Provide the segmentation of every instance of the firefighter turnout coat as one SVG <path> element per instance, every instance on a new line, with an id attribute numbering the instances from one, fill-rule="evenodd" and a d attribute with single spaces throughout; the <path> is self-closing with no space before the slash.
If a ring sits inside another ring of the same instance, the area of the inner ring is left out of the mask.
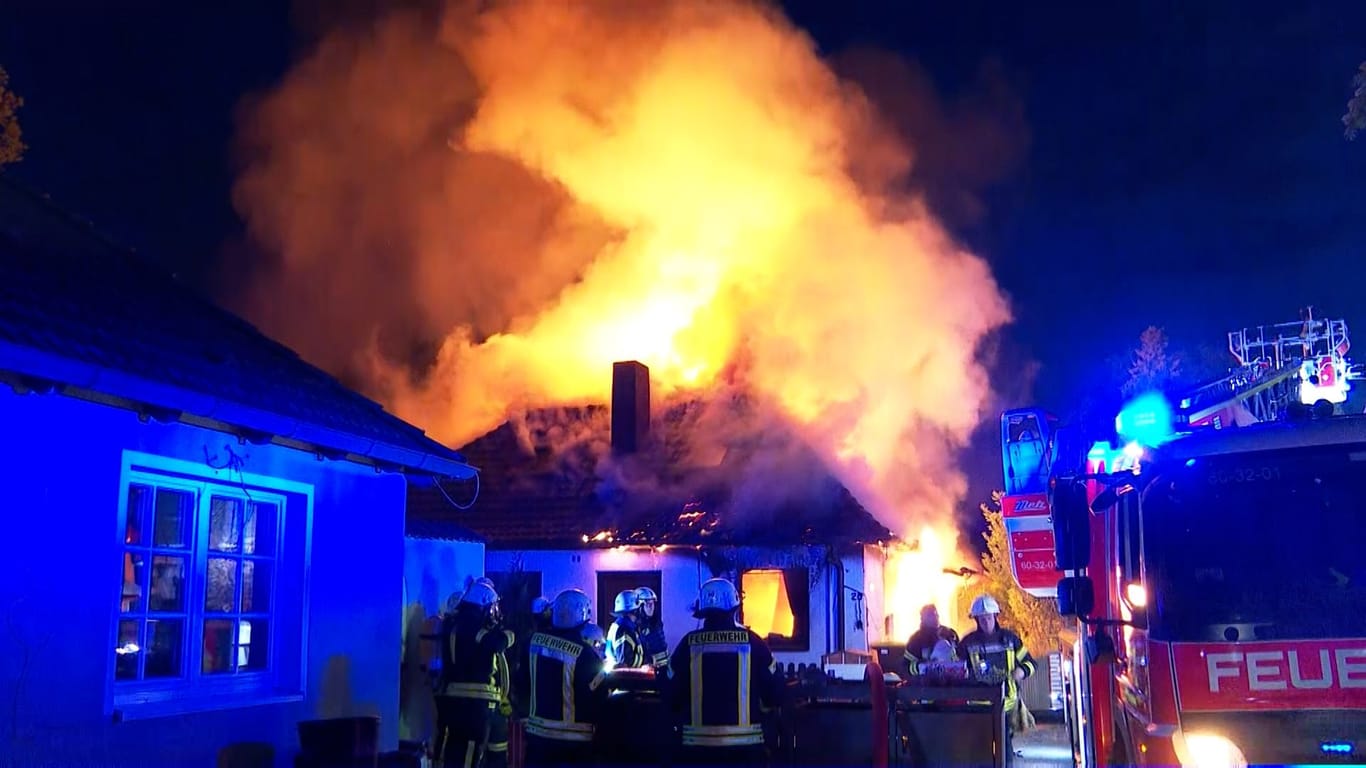
<path id="1" fill-rule="evenodd" d="M 607 651 L 614 667 L 635 668 L 645 666 L 646 658 L 640 638 L 640 631 L 631 617 L 618 617 L 609 628 L 607 639 Z"/>
<path id="2" fill-rule="evenodd" d="M 764 640 L 746 627 L 736 625 L 733 619 L 712 617 L 705 620 L 702 628 L 684 634 L 671 657 L 667 674 L 670 700 L 675 710 L 682 713 L 682 746 L 687 747 L 742 747 L 761 746 L 764 741 L 762 724 L 764 712 L 778 705 L 781 682 L 777 674 L 777 664 Z"/>
<path id="3" fill-rule="evenodd" d="M 505 698 L 499 686 L 495 657 L 500 656 L 516 641 L 513 631 L 450 621 L 443 647 L 442 671 L 437 693 L 444 696 L 488 702 L 490 710 L 494 708 Z"/>
<path id="4" fill-rule="evenodd" d="M 533 634 L 528 645 L 526 669 L 522 677 L 528 693 L 528 713 L 526 733 L 540 738 L 565 742 L 592 742 L 607 691 L 603 660 L 591 646 L 583 641 L 580 628 L 544 630 Z"/>
<path id="5" fill-rule="evenodd" d="M 645 662 L 656 669 L 662 671 L 669 661 L 669 652 L 662 622 L 656 619 L 647 621 L 640 629 L 640 639 Z"/>
<path id="6" fill-rule="evenodd" d="M 913 676 L 923 674 L 922 664 L 931 661 L 931 654 L 940 641 L 946 641 L 955 653 L 959 653 L 961 641 L 956 631 L 951 628 L 942 625 L 936 628 L 922 626 L 908 639 L 903 656 L 909 673 Z"/>
<path id="7" fill-rule="evenodd" d="M 1013 674 L 1017 667 L 1023 669 L 1026 678 L 1035 672 L 1036 664 L 1022 640 L 1015 632 L 998 626 L 996 632 L 989 635 L 979 630 L 974 630 L 964 637 L 961 644 L 961 652 L 969 661 L 972 674 L 981 680 L 1006 683 L 1004 707 L 1007 712 L 1013 710 L 1018 702 L 1019 686 Z"/>

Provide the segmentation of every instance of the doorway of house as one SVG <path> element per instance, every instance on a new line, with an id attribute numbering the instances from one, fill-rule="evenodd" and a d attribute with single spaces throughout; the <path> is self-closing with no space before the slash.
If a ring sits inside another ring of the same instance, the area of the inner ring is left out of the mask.
<path id="1" fill-rule="evenodd" d="M 638 588 L 643 586 L 651 588 L 662 600 L 661 571 L 600 571 L 597 575 L 597 606 L 594 617 L 597 623 L 606 631 L 614 621 L 612 611 L 617 594 L 625 590 Z"/>

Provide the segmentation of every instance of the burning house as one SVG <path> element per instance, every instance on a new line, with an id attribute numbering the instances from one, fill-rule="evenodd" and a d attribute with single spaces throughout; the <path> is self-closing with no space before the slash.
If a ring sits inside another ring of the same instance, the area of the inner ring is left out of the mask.
<path id="1" fill-rule="evenodd" d="M 300 750 L 299 722 L 323 718 L 379 716 L 378 748 L 393 749 L 398 741 L 400 624 L 407 485 L 424 477 L 463 478 L 474 474 L 462 458 L 141 260 L 12 182 L 0 178 L 0 457 L 4 470 L 7 544 L 0 600 L 6 625 L 0 684 L 9 713 L 0 727 L 0 755 L 14 765 L 223 765 L 250 753 L 283 766 Z M 412 536 L 409 550 L 435 551 Z"/>
<path id="2" fill-rule="evenodd" d="M 449 520 L 476 530 L 486 541 L 486 573 L 501 587 L 510 609 L 521 609 L 535 596 L 578 586 L 594 597 L 598 622 L 608 626 L 613 598 L 620 590 L 648 585 L 660 595 L 664 621 L 672 638 L 696 624 L 689 611 L 702 582 L 716 575 L 732 578 L 745 594 L 743 621 L 768 639 L 782 662 L 813 663 L 830 653 L 845 650 L 865 651 L 888 635 L 909 631 L 904 623 L 894 630 L 887 616 L 897 610 L 913 616 L 919 605 L 892 605 L 902 593 L 887 581 L 915 577 L 897 572 L 895 534 L 879 522 L 792 437 L 770 422 L 765 429 L 717 429 L 717 421 L 732 424 L 753 415 L 753 404 L 740 397 L 727 402 L 688 400 L 660 404 L 652 415 L 647 368 L 634 361 L 614 365 L 611 405 L 526 411 L 460 449 L 481 471 L 479 502 L 469 511 L 456 508 L 453 497 L 468 492 L 436 487 L 410 490 L 409 522 Z"/>

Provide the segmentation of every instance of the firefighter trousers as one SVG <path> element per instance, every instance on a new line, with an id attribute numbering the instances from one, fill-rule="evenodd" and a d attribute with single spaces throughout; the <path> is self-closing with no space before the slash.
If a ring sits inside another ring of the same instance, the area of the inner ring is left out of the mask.
<path id="1" fill-rule="evenodd" d="M 597 762 L 594 744 L 589 741 L 574 741 L 545 738 L 528 733 L 525 738 L 525 753 L 524 768 L 561 768 L 565 766 L 595 766 Z"/>
<path id="2" fill-rule="evenodd" d="M 438 735 L 437 761 L 441 768 L 481 768 L 484 764 L 489 741 L 490 719 L 494 713 L 492 702 L 478 699 L 448 696 L 436 696 L 438 720 L 443 729 Z"/>
<path id="3" fill-rule="evenodd" d="M 508 764 L 509 729 L 509 717 L 497 709 L 490 714 L 489 721 L 489 735 L 483 764 L 483 768 L 507 768 Z"/>

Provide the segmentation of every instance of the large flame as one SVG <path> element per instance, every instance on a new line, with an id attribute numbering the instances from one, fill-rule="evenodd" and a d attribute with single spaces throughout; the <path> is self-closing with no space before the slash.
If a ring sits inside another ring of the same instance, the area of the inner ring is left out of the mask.
<path id="1" fill-rule="evenodd" d="M 657 392 L 706 387 L 727 376 L 775 403 L 857 497 L 894 531 L 915 540 L 928 522 L 944 531 L 942 556 L 928 549 L 905 566 L 919 576 L 942 568 L 957 542 L 945 525 L 965 492 L 953 455 L 979 422 L 990 385 L 977 357 L 979 341 L 1010 318 L 985 262 L 956 245 L 918 197 L 903 192 L 912 157 L 858 88 L 836 76 L 805 35 L 767 7 L 741 2 L 527 2 L 451 3 L 437 26 L 418 16 L 393 15 L 365 34 L 334 34 L 252 113 L 243 136 L 252 158 L 234 193 L 256 237 L 282 254 L 282 266 L 258 293 L 253 315 L 268 326 L 297 328 L 310 306 L 334 319 L 323 334 L 285 333 L 286 338 L 340 368 L 336 345 L 349 343 L 351 356 L 393 323 L 365 325 L 357 317 L 402 316 L 418 336 L 443 336 L 435 365 L 419 379 L 390 355 L 371 358 L 389 407 L 452 446 L 497 426 L 513 407 L 607 400 L 612 362 L 630 358 L 647 363 Z"/>
<path id="2" fill-rule="evenodd" d="M 904 640 L 918 629 L 920 608 L 929 604 L 936 605 L 944 626 L 953 626 L 959 612 L 958 595 L 963 583 L 961 575 L 946 572 L 961 561 L 958 551 L 958 534 L 952 527 L 927 525 L 920 529 L 918 539 L 911 543 L 899 542 L 890 544 L 884 574 L 885 590 L 883 612 L 890 619 L 888 628 L 891 638 Z"/>

